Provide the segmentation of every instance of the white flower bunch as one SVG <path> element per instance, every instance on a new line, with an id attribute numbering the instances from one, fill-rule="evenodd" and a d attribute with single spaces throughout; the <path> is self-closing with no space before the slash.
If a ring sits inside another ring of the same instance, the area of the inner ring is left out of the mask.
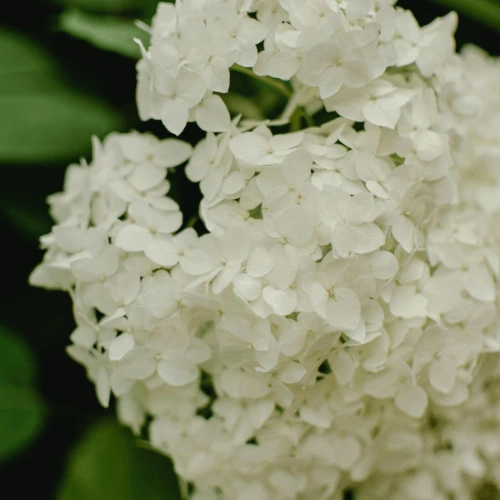
<path id="1" fill-rule="evenodd" d="M 174 4 L 160 4 L 151 29 L 151 44 L 138 64 L 137 98 L 141 119 L 159 119 L 176 136 L 193 120 L 207 134 L 195 147 L 175 138 L 160 140 L 146 133 L 114 134 L 94 146 L 93 162 L 68 167 L 64 191 L 48 198 L 56 225 L 41 241 L 46 256 L 29 278 L 34 285 L 66 290 L 72 296 L 76 326 L 67 352 L 86 368 L 103 406 L 115 395 L 119 419 L 139 434 L 146 424 L 151 445 L 170 455 L 181 478 L 191 486 L 193 500 L 340 500 L 348 489 L 356 492 L 356 498 L 394 500 L 474 499 L 479 487 L 489 482 L 500 486 L 500 408 L 498 404 L 500 349 L 499 279 L 500 263 L 500 149 L 498 135 L 500 65 L 474 47 L 456 55 L 453 36 L 456 20 L 453 14 L 420 28 L 410 12 L 393 6 L 393 0 L 179 0 Z M 280 119 L 255 122 L 231 116 L 219 94 L 230 90 L 231 70 L 268 78 L 290 91 L 290 100 Z M 184 225 L 179 207 L 169 196 L 168 170 L 186 162 L 185 175 L 201 187 L 200 215 L 208 233 L 201 235 Z M 325 113 L 324 124 L 301 128 L 301 116 Z M 290 122 L 297 115 L 300 125 L 283 134 L 271 131 Z"/>

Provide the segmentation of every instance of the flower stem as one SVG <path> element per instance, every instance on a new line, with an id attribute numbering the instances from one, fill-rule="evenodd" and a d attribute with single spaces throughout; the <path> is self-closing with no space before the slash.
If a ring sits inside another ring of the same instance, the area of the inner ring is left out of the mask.
<path id="1" fill-rule="evenodd" d="M 194 226 L 199 220 L 199 216 L 196 214 L 189 219 L 189 220 L 186 227 L 190 228 L 194 227 Z"/>
<path id="2" fill-rule="evenodd" d="M 301 127 L 301 120 L 303 113 L 302 109 L 298 107 L 297 107 L 293 113 L 290 119 L 290 131 L 293 132 L 299 131 Z"/>
<path id="3" fill-rule="evenodd" d="M 492 0 L 430 0 L 433 2 L 460 12 L 464 15 L 474 19 L 500 32 L 500 5 Z"/>
<path id="4" fill-rule="evenodd" d="M 264 76 L 260 76 L 255 74 L 251 69 L 235 64 L 229 69 L 243 74 L 244 74 L 259 81 L 276 90 L 281 93 L 284 97 L 289 98 L 292 94 L 292 90 L 283 82 L 276 79 Z"/>

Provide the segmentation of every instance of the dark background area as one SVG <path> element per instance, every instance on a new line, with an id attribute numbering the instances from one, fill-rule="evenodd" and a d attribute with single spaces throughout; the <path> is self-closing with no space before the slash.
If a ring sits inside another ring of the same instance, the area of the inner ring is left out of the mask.
<path id="1" fill-rule="evenodd" d="M 94 420 L 112 411 L 102 409 L 96 399 L 93 385 L 86 378 L 83 368 L 68 357 L 64 350 L 74 326 L 71 313 L 71 302 L 67 294 L 32 288 L 27 283 L 28 275 L 42 257 L 36 239 L 22 230 L 24 206 L 37 216 L 40 227 L 51 226 L 45 202 L 46 196 L 61 189 L 66 164 L 34 165 L 1 165 L 0 170 L 0 198 L 18 214 L 18 224 L 12 224 L 12 218 L 0 216 L 2 278 L 0 290 L 0 321 L 25 338 L 35 354 L 37 363 L 37 385 L 50 411 L 44 430 L 30 447 L 21 454 L 1 466 L 0 477 L 3 498 L 27 498 L 35 492 L 37 499 L 52 499 L 63 469 L 68 453 L 74 443 Z M 24 33 L 49 49 L 73 85 L 108 101 L 124 118 L 125 125 L 123 131 L 134 129 L 142 131 L 150 130 L 164 138 L 166 133 L 161 125 L 152 123 L 142 124 L 136 116 L 134 97 L 135 91 L 135 65 L 133 60 L 97 49 L 85 42 L 73 38 L 54 29 L 56 17 L 61 10 L 58 6 L 43 0 L 26 0 L 22 2 L 2 2 L 0 24 Z M 498 35 L 494 31 L 466 18 L 461 17 L 457 35 L 458 46 L 467 43 L 477 44 L 495 55 L 499 54 Z M 180 173 L 174 175 L 174 190 L 187 219 L 196 212 L 197 188 L 186 183 Z M 425 24 L 437 16 L 445 14 L 447 10 L 419 0 L 398 2 L 400 6 L 411 9 L 421 24 Z M 192 141 L 197 139 L 195 130 L 189 127 L 182 137 Z"/>

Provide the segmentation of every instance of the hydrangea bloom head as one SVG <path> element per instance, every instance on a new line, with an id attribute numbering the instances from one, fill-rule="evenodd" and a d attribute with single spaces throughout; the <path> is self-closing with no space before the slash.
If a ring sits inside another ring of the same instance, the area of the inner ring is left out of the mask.
<path id="1" fill-rule="evenodd" d="M 168 131 L 178 136 L 191 120 L 207 133 L 195 147 L 177 139 L 159 140 L 148 134 L 115 134 L 95 145 L 92 163 L 69 166 L 63 192 L 49 198 L 56 225 L 42 241 L 47 254 L 31 276 L 32 284 L 66 290 L 72 295 L 76 323 L 68 353 L 85 367 L 104 407 L 115 396 L 120 420 L 138 433 L 147 423 L 152 445 L 170 455 L 181 478 L 193 485 L 195 500 L 339 499 L 350 488 L 362 499 L 425 500 L 453 498 L 472 499 L 483 482 L 500 483 L 500 420 L 496 399 L 500 347 L 498 303 L 500 180 L 497 117 L 500 101 L 497 90 L 498 64 L 473 47 L 456 55 L 453 36 L 456 20 L 453 14 L 420 28 L 410 12 L 396 7 L 392 0 L 188 0 L 159 5 L 152 27 L 151 43 L 139 60 L 137 94 L 140 117 L 161 120 Z M 231 116 L 220 96 L 230 90 L 231 72 L 250 67 L 256 76 L 276 78 L 292 95 L 281 120 L 258 123 Z M 185 173 L 201 190 L 200 215 L 208 233 L 200 235 L 183 223 L 179 207 L 169 196 L 168 169 L 186 163 Z M 284 133 L 278 128 L 298 109 L 307 114 L 327 113 L 324 124 Z"/>

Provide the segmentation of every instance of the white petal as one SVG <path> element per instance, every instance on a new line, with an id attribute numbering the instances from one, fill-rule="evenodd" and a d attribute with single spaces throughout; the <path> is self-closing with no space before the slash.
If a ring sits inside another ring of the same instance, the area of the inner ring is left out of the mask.
<path id="1" fill-rule="evenodd" d="M 300 418 L 313 426 L 325 429 L 329 429 L 332 416 L 329 411 L 325 411 L 322 407 L 316 409 L 308 406 L 303 405 L 300 409 Z"/>
<path id="2" fill-rule="evenodd" d="M 155 149 L 155 159 L 157 163 L 164 167 L 173 167 L 179 165 L 188 160 L 192 152 L 192 147 L 189 143 L 176 139 L 171 138 L 160 141 Z"/>
<path id="3" fill-rule="evenodd" d="M 221 132 L 229 130 L 231 122 L 229 113 L 226 106 L 220 96 L 216 95 L 211 95 L 203 100 L 197 107 L 195 112 L 196 122 L 202 130 L 213 132 Z"/>
<path id="4" fill-rule="evenodd" d="M 421 418 L 426 409 L 428 402 L 428 397 L 424 390 L 418 386 L 404 385 L 399 388 L 395 396 L 395 403 L 398 408 L 409 416 L 416 418 Z"/>
<path id="5" fill-rule="evenodd" d="M 280 336 L 278 343 L 281 352 L 287 356 L 295 356 L 303 348 L 307 335 L 307 333 L 304 328 L 300 326 L 297 322 L 292 322 L 283 330 Z"/>
<path id="6" fill-rule="evenodd" d="M 485 265 L 473 265 L 464 275 L 464 286 L 468 293 L 474 298 L 481 301 L 493 301 L 495 298 L 495 289 L 493 279 L 490 272 L 488 270 Z"/>
<path id="7" fill-rule="evenodd" d="M 297 147 L 303 142 L 304 138 L 304 132 L 293 132 L 295 133 L 279 134 L 275 135 L 271 138 L 271 142 L 270 144 L 273 149 L 280 153 L 285 152 L 292 149 Z"/>
<path id="8" fill-rule="evenodd" d="M 365 106 L 363 112 L 364 118 L 372 124 L 389 128 L 394 129 L 398 120 L 399 120 L 401 113 L 400 107 L 396 104 L 388 101 L 390 99 L 378 99 L 380 100 L 369 101 Z"/>
<path id="9" fill-rule="evenodd" d="M 98 273 L 100 277 L 104 276 L 108 277 L 113 275 L 118 269 L 119 265 L 119 250 L 111 245 L 106 245 L 106 246 L 95 260 L 94 264 L 96 272 Z"/>
<path id="10" fill-rule="evenodd" d="M 320 95 L 322 99 L 326 99 L 334 95 L 339 91 L 343 84 L 344 78 L 344 72 L 342 68 L 338 67 L 331 68 L 327 68 L 323 73 L 319 82 Z"/>
<path id="11" fill-rule="evenodd" d="M 253 425 L 255 429 L 259 429 L 268 419 L 272 414 L 274 410 L 275 405 L 273 401 L 268 399 L 257 401 L 249 406 L 248 410 L 250 418 Z"/>
<path id="12" fill-rule="evenodd" d="M 344 385 L 352 380 L 355 371 L 356 365 L 354 361 L 350 355 L 344 350 L 337 350 L 329 359 L 332 370 L 339 384 Z"/>
<path id="13" fill-rule="evenodd" d="M 137 201 L 140 197 L 136 190 L 131 186 L 129 182 L 124 179 L 118 179 L 110 183 L 110 187 L 114 194 L 124 201 L 129 202 Z"/>
<path id="14" fill-rule="evenodd" d="M 456 368 L 449 358 L 444 357 L 432 362 L 429 368 L 429 380 L 433 387 L 440 392 L 447 394 L 451 393 L 455 384 L 456 378 Z"/>
<path id="15" fill-rule="evenodd" d="M 377 373 L 370 373 L 364 384 L 364 392 L 374 397 L 383 399 L 394 396 L 398 387 L 398 380 L 399 374 L 392 370 L 387 369 Z"/>
<path id="16" fill-rule="evenodd" d="M 120 396 L 128 392 L 134 384 L 134 380 L 124 377 L 120 375 L 115 371 L 111 374 L 111 390 L 116 396 Z"/>
<path id="17" fill-rule="evenodd" d="M 372 78 L 370 64 L 366 60 L 360 59 L 350 59 L 345 61 L 342 66 L 343 70 L 343 83 L 350 88 L 359 88 L 365 86 Z"/>
<path id="18" fill-rule="evenodd" d="M 348 0 L 346 7 L 346 12 L 347 16 L 350 21 L 355 21 L 360 19 L 368 14 L 372 8 L 372 0 Z"/>
<path id="19" fill-rule="evenodd" d="M 84 233 L 80 228 L 69 226 L 54 226 L 52 231 L 57 245 L 67 252 L 70 253 L 75 253 L 82 250 L 83 237 Z"/>
<path id="20" fill-rule="evenodd" d="M 269 347 L 266 351 L 261 351 L 255 350 L 255 356 L 260 365 L 266 370 L 272 370 L 277 366 L 279 358 L 280 352 L 278 348 L 278 344 L 272 335 L 270 338 L 271 341 Z"/>
<path id="21" fill-rule="evenodd" d="M 184 129 L 188 120 L 188 107 L 186 103 L 179 99 L 169 99 L 162 108 L 161 117 L 162 122 L 167 129 L 169 131 L 175 135 L 179 135 Z"/>
<path id="22" fill-rule="evenodd" d="M 283 382 L 291 384 L 299 383 L 307 372 L 306 368 L 296 362 L 290 362 L 281 368 L 279 372 L 279 377 Z"/>
<path id="23" fill-rule="evenodd" d="M 271 286 L 266 286 L 263 290 L 263 298 L 273 310 L 274 313 L 282 316 L 286 316 L 294 312 L 297 304 L 297 294 L 292 290 L 283 290 L 277 289 Z"/>
<path id="24" fill-rule="evenodd" d="M 273 394 L 275 398 L 277 403 L 284 408 L 288 408 L 292 403 L 294 399 L 294 395 L 292 391 L 282 382 L 278 379 L 274 378 L 272 381 Z"/>
<path id="25" fill-rule="evenodd" d="M 232 152 L 236 158 L 245 161 L 245 162 L 257 165 L 262 158 L 266 155 L 269 147 L 268 141 L 258 133 L 248 132 L 231 138 L 229 145 Z"/>
<path id="26" fill-rule="evenodd" d="M 108 408 L 109 404 L 110 394 L 111 389 L 110 382 L 110 377 L 108 371 L 104 367 L 100 367 L 97 377 L 96 384 L 96 392 L 99 403 L 105 408 Z"/>
<path id="27" fill-rule="evenodd" d="M 181 69 L 176 81 L 177 87 L 176 91 L 180 100 L 184 101 L 188 107 L 194 107 L 201 101 L 207 90 L 207 85 L 200 74 L 190 71 Z"/>
<path id="28" fill-rule="evenodd" d="M 335 450 L 339 452 L 335 453 L 337 458 L 336 462 L 341 469 L 346 470 L 350 470 L 361 454 L 362 448 L 358 440 L 352 436 L 343 436 L 345 437 L 340 437 L 335 440 Z"/>
<path id="29" fill-rule="evenodd" d="M 128 180 L 136 190 L 140 191 L 146 191 L 156 186 L 165 179 L 166 175 L 165 169 L 157 166 L 145 164 L 146 165 L 141 165 L 135 168 L 132 173 L 128 176 Z"/>
<path id="30" fill-rule="evenodd" d="M 350 226 L 346 224 L 337 224 L 332 232 L 332 244 L 341 257 L 346 257 L 352 252 L 359 254 L 363 254 L 372 252 L 376 250 L 385 243 L 385 235 L 376 224 L 362 224 L 358 226 Z"/>
<path id="31" fill-rule="evenodd" d="M 366 262 L 368 263 L 371 272 L 375 278 L 382 279 L 390 279 L 397 273 L 399 266 L 397 258 L 391 252 L 383 251 L 379 251 L 381 252 L 376 252 L 366 257 Z"/>
<path id="32" fill-rule="evenodd" d="M 169 241 L 157 239 L 150 243 L 144 250 L 145 255 L 155 263 L 168 268 L 172 267 L 178 263 L 179 259 L 179 251 L 175 245 Z"/>
<path id="33" fill-rule="evenodd" d="M 239 272 L 241 268 L 241 265 L 235 264 L 226 264 L 221 270 L 213 281 L 212 284 L 212 290 L 214 294 L 219 294 L 229 285 Z"/>
<path id="34" fill-rule="evenodd" d="M 415 243 L 415 227 L 413 222 L 407 216 L 400 215 L 392 227 L 392 233 L 394 237 L 404 250 L 409 253 L 413 250 Z"/>
<path id="35" fill-rule="evenodd" d="M 197 379 L 198 375 L 198 370 L 197 365 L 185 359 L 177 359 L 179 360 L 165 361 L 160 361 L 158 364 L 157 370 L 160 377 L 167 383 L 173 386 L 183 386 Z"/>
<path id="36" fill-rule="evenodd" d="M 154 356 L 151 350 L 145 347 L 137 347 L 126 354 L 119 362 L 115 369 L 119 375 L 133 379 L 141 380 L 148 377 L 154 373 L 156 366 L 154 360 Z"/>
<path id="37" fill-rule="evenodd" d="M 390 302 L 390 310 L 395 316 L 408 319 L 413 318 L 425 317 L 427 313 L 426 311 L 427 301 L 424 296 L 416 292 L 415 286 L 407 285 L 399 286 L 394 289 Z"/>
<path id="38" fill-rule="evenodd" d="M 89 348 L 93 346 L 97 339 L 95 329 L 88 327 L 77 327 L 73 332 L 70 337 L 70 339 L 73 343 Z"/>
<path id="39" fill-rule="evenodd" d="M 242 173 L 238 171 L 233 171 L 223 181 L 221 189 L 224 194 L 232 195 L 237 193 L 243 189 L 246 184 L 245 179 Z"/>
<path id="40" fill-rule="evenodd" d="M 247 300 L 255 300 L 261 295 L 262 291 L 262 281 L 251 277 L 246 274 L 239 274 L 233 279 L 233 283 L 235 288 L 235 292 L 240 296 Z"/>
<path id="41" fill-rule="evenodd" d="M 191 344 L 188 350 L 185 355 L 192 361 L 196 363 L 202 363 L 210 359 L 212 355 L 211 350 L 207 343 L 200 339 L 196 337 L 192 339 Z"/>
<path id="42" fill-rule="evenodd" d="M 278 52 L 272 56 L 267 66 L 267 71 L 268 75 L 274 78 L 278 78 L 282 80 L 288 80 L 296 73 L 299 66 L 299 61 L 295 55 L 295 54 L 284 52 Z"/>
<path id="43" fill-rule="evenodd" d="M 182 213 L 178 210 L 171 210 L 173 211 L 168 211 L 158 214 L 158 217 L 156 221 L 156 228 L 159 233 L 168 234 L 174 233 L 176 231 L 181 227 L 183 218 Z"/>
<path id="44" fill-rule="evenodd" d="M 102 277 L 96 272 L 94 262 L 90 259 L 79 259 L 79 260 L 71 262 L 70 267 L 73 274 L 76 279 L 85 282 L 91 282 L 96 281 Z"/>
<path id="45" fill-rule="evenodd" d="M 233 264 L 240 264 L 247 258 L 250 248 L 249 232 L 243 226 L 236 226 L 229 229 L 225 234 L 223 251 L 227 262 Z"/>
<path id="46" fill-rule="evenodd" d="M 333 96 L 325 100 L 325 108 L 329 111 L 335 111 L 340 115 L 351 120 L 358 121 L 363 121 L 363 117 L 362 110 L 368 100 L 366 93 L 361 90 L 345 88 L 345 86 Z"/>
<path id="47" fill-rule="evenodd" d="M 151 143 L 149 137 L 135 133 L 133 134 L 123 135 L 118 137 L 118 140 L 124 155 L 127 159 L 131 160 L 135 163 L 141 163 L 145 161 L 151 149 Z"/>
<path id="48" fill-rule="evenodd" d="M 133 252 L 141 251 L 153 240 L 153 236 L 147 228 L 133 224 L 122 227 L 119 231 L 116 238 L 116 246 L 121 249 L 126 251 Z"/>
<path id="49" fill-rule="evenodd" d="M 255 278 L 264 276 L 271 271 L 275 264 L 273 259 L 269 253 L 264 249 L 260 247 L 256 247 L 250 254 L 247 261 L 246 270 L 249 276 Z"/>
<path id="50" fill-rule="evenodd" d="M 326 318 L 327 314 L 327 308 L 329 297 L 327 290 L 318 282 L 313 282 L 309 284 L 308 283 L 306 291 L 310 299 L 312 305 L 314 309 L 318 314 L 324 318 Z"/>
<path id="51" fill-rule="evenodd" d="M 187 273 L 195 276 L 204 274 L 210 272 L 214 269 L 214 262 L 207 253 L 201 250 L 195 249 L 188 249 L 185 253 L 180 259 L 180 264 L 183 270 Z"/>
<path id="52" fill-rule="evenodd" d="M 109 347 L 109 359 L 112 361 L 117 361 L 119 360 L 135 347 L 135 341 L 133 336 L 129 333 L 125 332 L 120 335 L 113 340 Z"/>
<path id="53" fill-rule="evenodd" d="M 332 327 L 340 329 L 353 329 L 357 327 L 360 319 L 361 311 L 361 306 L 358 298 L 356 294 L 353 290 L 346 288 L 339 288 L 335 290 L 334 298 L 329 298 L 327 305 L 327 310 L 325 318 Z"/>

